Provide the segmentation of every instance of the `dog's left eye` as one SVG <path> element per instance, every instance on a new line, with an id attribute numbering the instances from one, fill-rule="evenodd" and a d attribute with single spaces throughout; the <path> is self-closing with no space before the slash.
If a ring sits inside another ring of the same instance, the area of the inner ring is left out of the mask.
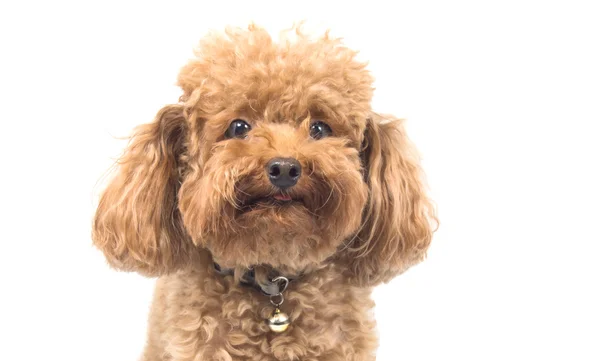
<path id="1" fill-rule="evenodd" d="M 225 134 L 225 138 L 229 139 L 234 138 L 245 138 L 247 134 L 251 129 L 251 126 L 245 121 L 240 119 L 236 119 L 231 122 Z"/>
<path id="2" fill-rule="evenodd" d="M 315 121 L 317 122 L 312 123 L 309 130 L 310 135 L 312 138 L 317 140 L 332 135 L 332 131 L 330 127 L 325 123 L 321 121 Z"/>

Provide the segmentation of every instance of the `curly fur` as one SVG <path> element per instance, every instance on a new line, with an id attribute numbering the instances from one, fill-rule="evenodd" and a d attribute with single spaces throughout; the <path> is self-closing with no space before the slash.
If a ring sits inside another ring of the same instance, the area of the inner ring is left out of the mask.
<path id="1" fill-rule="evenodd" d="M 416 155 L 399 119 L 377 115 L 370 107 L 373 77 L 348 48 L 326 34 L 315 41 L 298 30 L 275 42 L 265 30 L 251 25 L 248 30 L 230 29 L 222 34 L 211 34 L 201 42 L 194 59 L 181 69 L 178 82 L 183 91 L 179 103 L 162 108 L 153 122 L 137 128 L 119 164 L 119 171 L 101 197 L 93 227 L 93 241 L 114 268 L 159 277 L 149 322 L 148 343 L 142 360 L 374 360 L 377 343 L 370 296 L 373 286 L 391 279 L 422 259 L 430 243 L 435 216 L 424 189 Z M 270 269 L 303 277 L 290 284 L 282 310 L 290 315 L 292 324 L 284 334 L 272 334 L 264 321 L 273 309 L 264 295 L 239 284 L 240 275 L 249 267 L 255 267 L 258 282 L 265 282 Z M 298 184 L 286 192 L 298 201 L 286 206 L 263 205 L 246 212 L 243 204 L 256 197 L 269 197 L 278 191 L 269 182 L 264 166 L 272 157 L 295 157 L 304 170 Z M 244 119 L 253 126 L 246 139 L 224 139 L 224 134 L 232 119 Z M 314 118 L 327 122 L 335 136 L 317 140 L 309 138 L 309 127 Z M 234 277 L 215 273 L 214 262 L 235 269 Z"/>

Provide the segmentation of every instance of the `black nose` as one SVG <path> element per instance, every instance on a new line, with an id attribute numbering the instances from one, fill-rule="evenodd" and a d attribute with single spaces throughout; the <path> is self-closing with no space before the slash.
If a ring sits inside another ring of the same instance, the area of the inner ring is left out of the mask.
<path id="1" fill-rule="evenodd" d="M 266 169 L 269 178 L 272 184 L 280 188 L 288 188 L 294 186 L 297 182 L 301 175 L 301 165 L 295 158 L 273 158 L 268 163 Z"/>

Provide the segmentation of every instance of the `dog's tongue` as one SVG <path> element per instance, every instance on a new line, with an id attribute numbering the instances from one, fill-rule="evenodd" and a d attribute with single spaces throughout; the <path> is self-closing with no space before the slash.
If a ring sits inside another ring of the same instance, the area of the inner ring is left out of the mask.
<path id="1" fill-rule="evenodd" d="M 279 201 L 290 201 L 292 199 L 291 196 L 282 194 L 276 194 L 272 197 Z"/>

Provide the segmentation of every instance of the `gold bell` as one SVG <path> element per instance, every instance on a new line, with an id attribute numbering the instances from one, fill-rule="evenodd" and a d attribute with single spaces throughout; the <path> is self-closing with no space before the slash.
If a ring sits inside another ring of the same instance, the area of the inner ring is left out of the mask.
<path id="1" fill-rule="evenodd" d="M 274 332 L 279 333 L 283 332 L 289 327 L 290 321 L 288 315 L 280 310 L 280 309 L 276 307 L 271 317 L 267 320 L 270 329 Z"/>

